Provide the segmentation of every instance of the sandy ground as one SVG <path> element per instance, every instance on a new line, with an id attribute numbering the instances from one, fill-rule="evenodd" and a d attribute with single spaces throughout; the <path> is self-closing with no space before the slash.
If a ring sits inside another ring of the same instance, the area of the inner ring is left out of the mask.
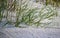
<path id="1" fill-rule="evenodd" d="M 2 28 L 4 29 L 0 29 L 0 38 L 60 38 L 60 29 L 56 29 L 48 28 L 44 29 L 40 28 Z"/>

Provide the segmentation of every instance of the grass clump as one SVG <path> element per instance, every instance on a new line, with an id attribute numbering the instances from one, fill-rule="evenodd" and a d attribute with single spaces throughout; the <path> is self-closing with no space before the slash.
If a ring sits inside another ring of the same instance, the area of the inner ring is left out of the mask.
<path id="1" fill-rule="evenodd" d="M 21 23 L 25 23 L 26 25 L 33 26 L 33 25 L 35 26 L 38 27 L 38 26 L 41 26 L 41 24 L 46 24 L 47 23 L 48 24 L 48 22 L 46 22 L 44 23 L 45 20 L 49 21 L 48 20 L 52 20 L 57 15 L 57 12 L 56 9 L 53 7 L 48 5 L 46 7 L 44 4 L 43 7 L 39 8 L 38 6 L 37 7 L 32 6 L 32 4 L 28 4 L 32 2 L 28 0 L 26 1 L 26 0 L 20 0 L 20 3 L 17 0 L 14 0 L 13 6 L 11 8 L 14 7 L 14 12 L 16 12 L 16 16 L 15 17 L 16 17 L 16 19 L 14 23 L 15 24 L 15 27 L 19 27 L 19 24 L 21 24 Z M 10 9 L 7 9 L 7 11 L 9 11 Z M 10 23 L 10 21 L 8 23 Z M 9 14 L 6 14 L 9 15 Z M 34 3 L 33 3 L 34 4 Z M 8 13 L 8 12 L 7 12 Z M 12 14 L 12 13 L 11 13 Z M 1 16 L 1 15 L 0 15 Z M 1 17 L 0 17 L 1 18 Z M 7 19 L 8 20 L 8 19 Z M 50 22 L 49 23 L 50 23 Z M 6 24 L 7 24 L 7 23 Z"/>

